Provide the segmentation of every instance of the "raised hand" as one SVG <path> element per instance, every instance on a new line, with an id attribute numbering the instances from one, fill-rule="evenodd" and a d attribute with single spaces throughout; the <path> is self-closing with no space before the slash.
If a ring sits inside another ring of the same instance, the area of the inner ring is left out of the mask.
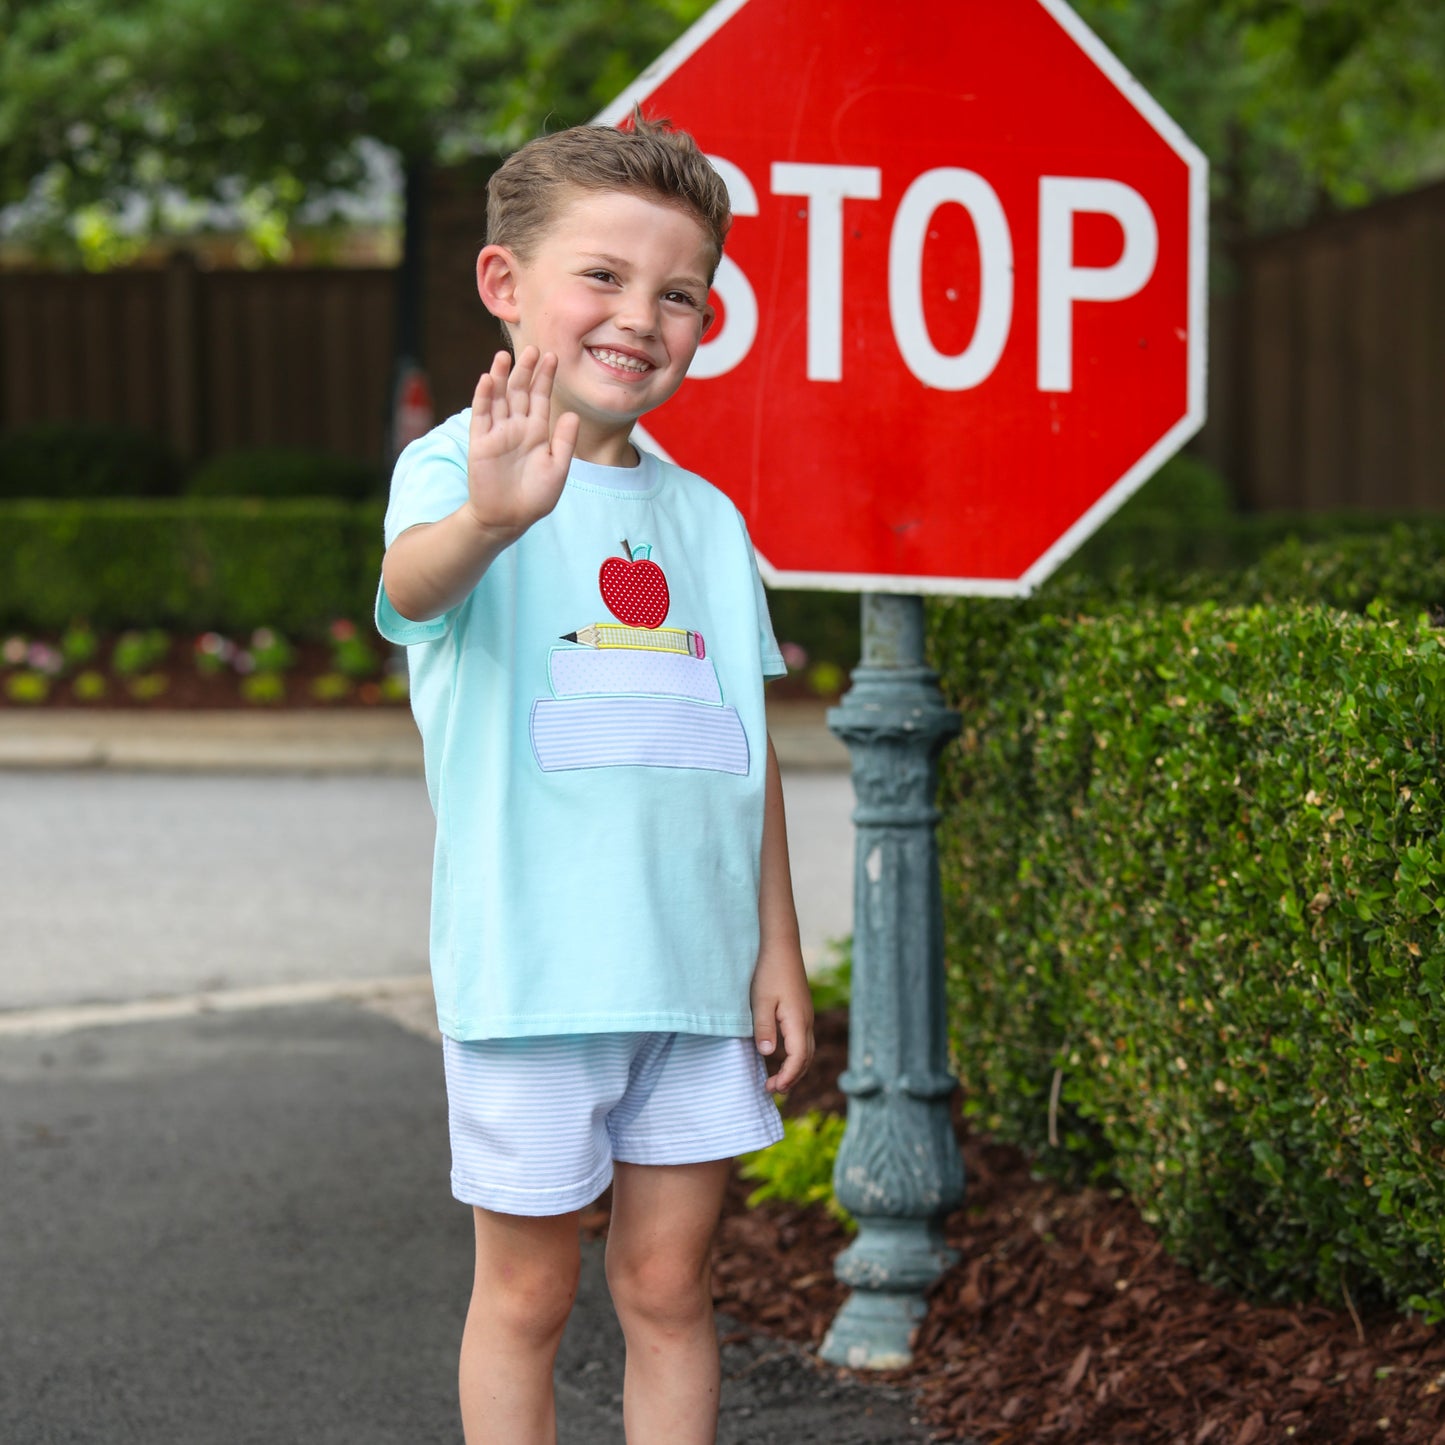
<path id="1" fill-rule="evenodd" d="M 563 489 L 577 439 L 580 418 L 574 413 L 565 413 L 551 426 L 551 396 L 558 360 L 552 353 L 540 356 L 535 346 L 526 346 L 514 365 L 508 352 L 499 351 L 489 371 L 481 376 L 474 393 L 468 451 L 468 504 L 477 523 L 499 541 L 511 542 L 556 506 Z"/>

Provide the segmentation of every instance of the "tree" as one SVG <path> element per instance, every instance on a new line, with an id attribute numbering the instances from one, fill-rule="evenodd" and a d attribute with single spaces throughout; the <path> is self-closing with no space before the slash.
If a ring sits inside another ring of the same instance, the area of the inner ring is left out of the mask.
<path id="1" fill-rule="evenodd" d="M 591 116 L 708 6 L 705 0 L 171 0 L 0 0 L 0 205 L 30 197 L 31 232 L 60 229 L 96 262 L 114 254 L 123 206 L 140 207 L 145 229 L 166 230 L 168 195 L 238 202 L 263 250 L 282 251 L 286 227 L 304 196 L 357 183 L 363 137 L 391 146 L 415 176 L 424 164 L 510 148 L 545 125 L 566 125 Z M 1436 0 L 1074 0 L 1078 10 L 1211 157 L 1215 167 L 1217 228 L 1228 238 L 1299 221 L 1330 207 L 1352 205 L 1445 171 L 1445 7 Z"/>
<path id="2" fill-rule="evenodd" d="M 585 119 L 705 8 L 705 0 L 574 0 L 545 5 L 519 0 L 301 0 L 261 5 L 251 0 L 0 0 L 0 206 L 28 198 L 32 233 L 66 231 L 94 263 L 116 253 L 122 211 L 140 209 L 141 231 L 163 232 L 174 225 L 176 196 L 238 204 L 262 249 L 280 250 L 288 222 L 307 193 L 353 187 L 364 173 L 359 141 L 367 137 L 394 149 L 408 168 L 503 148 L 521 141 L 547 119 L 561 125 Z"/>
<path id="3" fill-rule="evenodd" d="M 1329 210 L 1357 205 L 1445 173 L 1445 8 L 1435 0 L 1074 0 L 1075 7 L 1210 157 L 1215 179 L 1216 231 L 1226 240 L 1303 222 Z"/>

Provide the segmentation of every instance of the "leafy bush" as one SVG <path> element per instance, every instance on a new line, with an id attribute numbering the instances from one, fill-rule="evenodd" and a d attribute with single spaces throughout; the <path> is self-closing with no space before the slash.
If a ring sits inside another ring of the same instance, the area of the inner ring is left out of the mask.
<path id="1" fill-rule="evenodd" d="M 1228 609 L 1211 604 L 1139 607 L 1096 618 L 1038 608 L 1008 631 L 973 604 L 940 604 L 933 612 L 934 649 L 965 714 L 964 742 L 945 759 L 940 842 L 948 920 L 951 1023 L 958 1067 L 977 1113 L 1048 1162 L 1114 1173 L 1174 1248 L 1211 1278 L 1267 1293 L 1317 1291 L 1328 1299 L 1358 1285 L 1445 1318 L 1445 854 L 1441 837 L 1445 743 L 1445 633 L 1408 621 L 1295 607 Z M 1283 559 L 1290 586 L 1311 571 L 1302 548 Z"/>
<path id="2" fill-rule="evenodd" d="M 1316 601 L 1327 606 L 1360 613 L 1376 602 L 1397 616 L 1410 616 L 1421 611 L 1445 615 L 1445 519 L 1422 518 L 1367 535 L 1344 535 L 1325 540 L 1306 541 L 1298 537 L 1288 538 L 1263 555 L 1247 576 L 1248 601 Z"/>
<path id="3" fill-rule="evenodd" d="M 336 454 L 292 449 L 264 448 L 237 451 L 220 455 L 197 467 L 185 489 L 189 496 L 262 498 L 266 499 L 326 497 L 356 501 L 379 498 L 383 491 L 383 478 L 377 465 Z"/>
<path id="4" fill-rule="evenodd" d="M 161 439 L 131 429 L 86 423 L 43 423 L 0 434 L 0 498 L 64 499 L 174 496 L 179 491 L 183 472 L 179 459 Z"/>
<path id="5" fill-rule="evenodd" d="M 355 681 L 369 678 L 382 669 L 382 659 L 371 642 L 358 631 L 354 623 L 344 617 L 333 621 L 328 629 L 332 666 L 343 679 Z"/>
<path id="6" fill-rule="evenodd" d="M 804 1115 L 784 1120 L 784 1136 L 775 1146 L 743 1156 L 739 1169 L 740 1177 L 761 1182 L 746 1198 L 750 1208 L 770 1200 L 803 1205 L 823 1204 L 827 1212 L 853 1232 L 857 1226 L 851 1214 L 836 1200 L 833 1185 L 833 1169 L 846 1124 L 841 1115 L 810 1109 Z"/>
<path id="7" fill-rule="evenodd" d="M 194 498 L 146 501 L 0 503 L 0 625 L 58 633 L 75 617 L 85 617 L 97 630 L 158 626 L 195 630 L 210 628 L 240 631 L 268 625 L 295 632 L 320 629 L 337 616 L 370 616 L 382 555 L 381 504 L 352 504 L 332 500 L 255 502 Z"/>
<path id="8" fill-rule="evenodd" d="M 846 1007 L 851 1002 L 852 946 L 852 934 L 842 938 L 828 940 L 830 962 L 809 974 L 809 985 L 815 1012 L 820 1013 L 835 1008 Z"/>
<path id="9" fill-rule="evenodd" d="M 110 663 L 112 672 L 124 677 L 138 675 L 154 668 L 166 658 L 171 646 L 171 639 L 163 629 L 153 629 L 127 631 L 117 638 L 112 649 Z"/>

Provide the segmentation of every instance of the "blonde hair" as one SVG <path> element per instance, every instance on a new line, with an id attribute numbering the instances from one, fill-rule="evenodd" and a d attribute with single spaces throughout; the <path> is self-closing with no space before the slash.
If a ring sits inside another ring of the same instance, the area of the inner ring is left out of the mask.
<path id="1" fill-rule="evenodd" d="M 730 202 L 724 182 L 687 132 L 673 128 L 666 119 L 648 120 L 635 105 L 628 129 L 586 124 L 532 140 L 510 156 L 488 182 L 486 244 L 503 244 L 524 261 L 530 259 L 545 231 L 573 191 L 631 193 L 677 208 L 694 218 L 706 233 L 713 256 L 708 280 L 717 268 L 731 220 Z"/>

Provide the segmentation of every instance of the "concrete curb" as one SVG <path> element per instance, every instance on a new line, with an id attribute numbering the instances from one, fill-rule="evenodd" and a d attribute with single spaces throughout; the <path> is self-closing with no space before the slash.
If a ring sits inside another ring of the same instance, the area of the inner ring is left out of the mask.
<path id="1" fill-rule="evenodd" d="M 421 774 L 423 753 L 412 716 L 403 709 L 261 711 L 35 710 L 0 708 L 0 769 L 96 769 L 212 773 Z M 769 728 L 782 767 L 790 769 L 846 769 L 849 763 L 846 747 L 827 730 L 823 703 L 779 703 L 769 707 Z"/>

